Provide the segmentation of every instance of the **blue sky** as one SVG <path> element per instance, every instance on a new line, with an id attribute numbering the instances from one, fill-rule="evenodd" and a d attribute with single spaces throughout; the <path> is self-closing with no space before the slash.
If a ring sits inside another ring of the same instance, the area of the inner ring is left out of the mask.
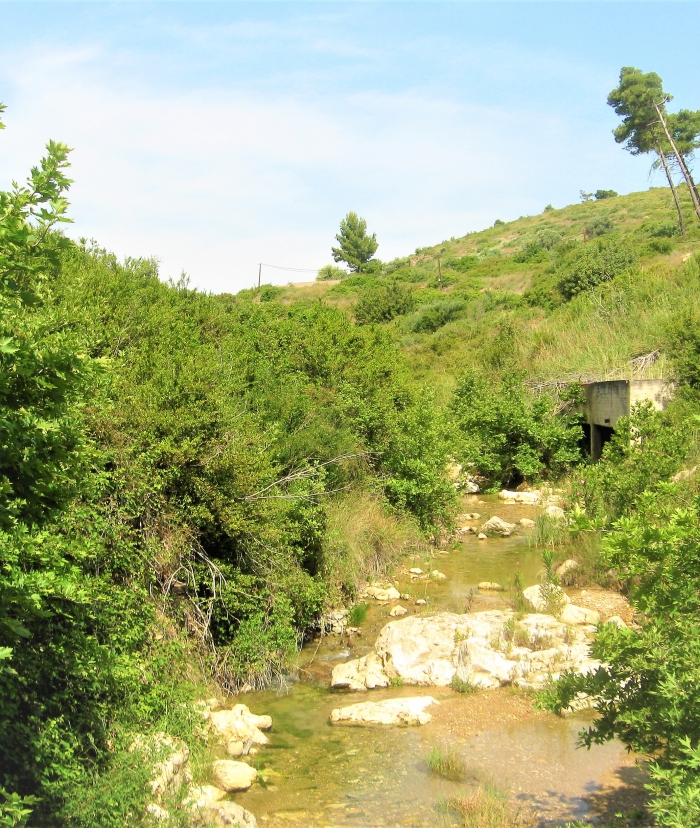
<path id="1" fill-rule="evenodd" d="M 24 175 L 50 137 L 73 146 L 72 235 L 93 238 L 120 256 L 156 256 L 164 279 L 187 271 L 194 285 L 212 291 L 235 291 L 256 281 L 259 262 L 314 269 L 328 262 L 340 218 L 351 209 L 364 216 L 380 241 L 378 256 L 386 260 L 493 223 L 577 201 L 580 189 L 612 188 L 624 193 L 662 182 L 649 176 L 648 161 L 629 157 L 611 138 L 616 117 L 604 101 L 624 64 L 660 73 L 677 107 L 700 108 L 698 50 L 684 47 L 684 35 L 700 29 L 700 5 L 693 3 L 484 2 L 476 3 L 62 3 L 0 2 L 0 99 L 8 105 L 6 130 L 0 133 L 0 187 Z M 264 268 L 263 281 L 282 283 L 314 277 Z"/>

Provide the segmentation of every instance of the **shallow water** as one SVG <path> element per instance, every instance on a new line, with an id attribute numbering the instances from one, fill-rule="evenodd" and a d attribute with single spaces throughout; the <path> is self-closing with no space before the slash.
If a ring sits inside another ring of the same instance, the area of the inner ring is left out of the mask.
<path id="1" fill-rule="evenodd" d="M 327 637 L 319 644 L 309 644 L 299 656 L 300 679 L 276 691 L 249 694 L 244 700 L 253 712 L 271 714 L 274 724 L 269 743 L 252 761 L 261 771 L 262 783 L 235 798 L 266 826 L 441 826 L 453 823 L 439 808 L 449 797 L 458 796 L 481 783 L 494 783 L 529 813 L 535 812 L 543 823 L 590 816 L 590 807 L 585 798 L 599 789 L 606 775 L 625 762 L 624 748 L 615 741 L 588 751 L 576 749 L 577 734 L 586 724 L 585 715 L 563 719 L 534 711 L 528 698 L 508 688 L 461 696 L 449 688 L 395 687 L 361 693 L 338 693 L 327 690 L 331 669 L 339 661 L 360 656 L 370 649 L 393 604 L 369 609 L 360 637 Z M 523 574 L 526 584 L 533 584 L 542 565 L 538 551 L 528 544 L 526 532 L 520 531 L 510 538 L 478 541 L 473 535 L 448 552 L 408 559 L 396 587 L 413 597 L 400 603 L 412 612 L 477 610 L 504 605 L 509 593 L 477 594 L 477 583 L 486 580 L 512 584 L 516 569 Z M 363 701 L 428 694 L 441 702 L 429 709 L 434 719 L 427 725 L 411 728 L 369 728 L 330 726 L 329 717 L 332 708 Z M 433 747 L 459 752 L 467 769 L 467 777 L 457 784 L 429 773 L 425 759 Z M 533 507 L 505 506 L 486 496 L 481 503 L 467 502 L 464 511 L 479 511 L 484 520 L 494 513 L 512 522 L 523 516 L 534 517 Z M 412 566 L 444 572 L 447 580 L 412 581 L 406 570 Z M 426 607 L 415 607 L 415 598 L 426 597 Z"/>

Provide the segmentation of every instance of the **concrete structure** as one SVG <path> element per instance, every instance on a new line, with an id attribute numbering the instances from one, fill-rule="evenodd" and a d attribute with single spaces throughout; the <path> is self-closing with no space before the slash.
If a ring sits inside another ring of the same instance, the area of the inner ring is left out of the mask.
<path id="1" fill-rule="evenodd" d="M 673 395 L 673 389 L 667 381 L 659 379 L 647 379 L 645 380 L 618 380 L 587 383 L 583 385 L 586 399 L 584 412 L 586 419 L 584 429 L 589 437 L 591 458 L 595 461 L 600 458 L 603 446 L 610 438 L 619 418 L 625 416 L 629 416 L 634 405 L 648 400 L 656 410 L 664 410 Z"/>

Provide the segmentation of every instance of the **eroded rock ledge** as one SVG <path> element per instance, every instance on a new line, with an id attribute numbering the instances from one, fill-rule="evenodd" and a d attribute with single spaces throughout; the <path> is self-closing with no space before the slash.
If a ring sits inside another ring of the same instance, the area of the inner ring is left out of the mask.
<path id="1" fill-rule="evenodd" d="M 336 666 L 332 674 L 331 687 L 362 690 L 389 686 L 392 679 L 400 679 L 406 684 L 428 686 L 449 686 L 455 677 L 478 688 L 489 689 L 508 684 L 538 690 L 568 670 L 585 674 L 598 668 L 599 662 L 590 658 L 589 644 L 596 627 L 589 623 L 581 625 L 580 620 L 592 620 L 592 616 L 579 619 L 578 624 L 564 623 L 545 613 L 530 613 L 518 619 L 511 610 L 491 610 L 466 614 L 440 613 L 433 616 L 415 616 L 388 623 L 380 632 L 373 654 Z"/>

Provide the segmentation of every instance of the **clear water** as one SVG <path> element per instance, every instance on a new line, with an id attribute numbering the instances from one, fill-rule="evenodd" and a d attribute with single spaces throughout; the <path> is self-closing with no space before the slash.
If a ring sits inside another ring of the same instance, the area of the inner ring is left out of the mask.
<path id="1" fill-rule="evenodd" d="M 440 811 L 440 804 L 482 783 L 495 784 L 526 809 L 536 811 L 544 822 L 586 817 L 590 810 L 585 797 L 598 790 L 604 777 L 626 761 L 623 747 L 615 741 L 588 751 L 576 749 L 577 734 L 586 724 L 585 717 L 560 718 L 532 711 L 529 701 L 508 688 L 462 696 L 447 688 L 395 687 L 363 693 L 333 693 L 327 688 L 332 667 L 340 661 L 362 655 L 370 649 L 381 627 L 387 622 L 390 605 L 383 607 L 374 604 L 369 610 L 359 638 L 328 637 L 319 644 L 309 644 L 299 656 L 300 679 L 274 691 L 250 694 L 243 699 L 253 712 L 272 715 L 274 724 L 269 743 L 252 761 L 262 772 L 263 781 L 235 799 L 267 826 L 438 826 L 452 824 Z M 528 544 L 526 533 L 520 531 L 510 538 L 479 541 L 471 535 L 456 549 L 406 561 L 405 568 L 438 569 L 448 577 L 443 581 L 411 581 L 406 570 L 398 579 L 398 591 L 412 594 L 412 600 L 400 602 L 412 612 L 463 611 L 471 604 L 472 611 L 503 606 L 509 593 L 473 597 L 481 580 L 512 583 L 516 570 L 521 571 L 528 585 L 534 583 L 542 564 L 538 551 Z M 430 709 L 434 719 L 426 726 L 410 728 L 361 728 L 330 726 L 330 710 L 353 702 L 429 694 L 442 703 Z M 433 747 L 459 752 L 469 772 L 464 782 L 450 782 L 429 772 L 425 760 Z M 510 521 L 533 516 L 533 507 L 505 506 L 485 496 L 486 503 L 467 503 L 464 510 L 479 511 L 484 519 L 494 513 Z M 415 607 L 417 597 L 427 598 L 426 607 Z"/>

